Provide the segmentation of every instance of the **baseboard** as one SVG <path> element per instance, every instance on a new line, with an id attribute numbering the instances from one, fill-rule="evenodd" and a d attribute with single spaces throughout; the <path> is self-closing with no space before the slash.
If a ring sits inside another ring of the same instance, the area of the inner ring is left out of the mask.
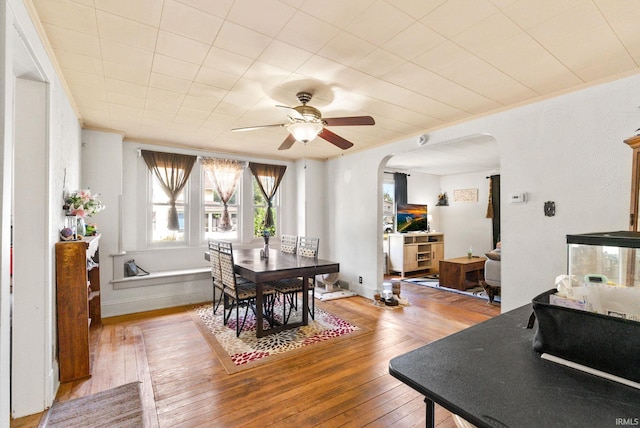
<path id="1" fill-rule="evenodd" d="M 212 293 L 210 289 L 206 291 L 177 295 L 150 297 L 143 297 L 132 299 L 104 302 L 102 300 L 102 317 L 105 318 L 142 312 L 168 308 L 185 305 L 198 303 L 212 300 Z"/>

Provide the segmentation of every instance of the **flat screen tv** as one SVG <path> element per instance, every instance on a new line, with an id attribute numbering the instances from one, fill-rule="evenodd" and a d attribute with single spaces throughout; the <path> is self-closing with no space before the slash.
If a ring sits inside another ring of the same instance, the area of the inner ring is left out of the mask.
<path id="1" fill-rule="evenodd" d="M 403 233 L 403 232 L 420 231 L 427 231 L 428 227 L 427 222 L 428 222 L 427 215 L 428 212 L 427 205 L 419 204 L 398 204 L 396 209 L 397 231 Z"/>

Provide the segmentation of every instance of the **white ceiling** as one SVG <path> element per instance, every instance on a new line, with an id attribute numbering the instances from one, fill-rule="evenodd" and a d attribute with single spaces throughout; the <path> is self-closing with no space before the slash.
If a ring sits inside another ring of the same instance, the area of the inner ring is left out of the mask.
<path id="1" fill-rule="evenodd" d="M 474 172 L 478 171 L 499 172 L 500 168 L 499 146 L 492 136 L 480 134 L 476 134 L 464 138 L 435 145 L 427 145 L 408 152 L 396 155 L 387 161 L 386 171 L 412 171 L 441 176 Z"/>
<path id="2" fill-rule="evenodd" d="M 320 109 L 325 117 L 372 115 L 376 126 L 331 127 L 332 131 L 354 142 L 351 152 L 426 133 L 439 127 L 638 71 L 640 60 L 640 0 L 306 0 L 25 0 L 26 6 L 39 18 L 84 127 L 121 131 L 129 140 L 283 159 L 328 158 L 342 154 L 341 150 L 319 138 L 307 144 L 297 143 L 288 151 L 276 150 L 288 133 L 281 127 L 232 134 L 230 128 L 286 122 L 286 111 L 274 105 L 298 105 L 295 94 L 303 89 L 315 93 L 309 104 Z"/>

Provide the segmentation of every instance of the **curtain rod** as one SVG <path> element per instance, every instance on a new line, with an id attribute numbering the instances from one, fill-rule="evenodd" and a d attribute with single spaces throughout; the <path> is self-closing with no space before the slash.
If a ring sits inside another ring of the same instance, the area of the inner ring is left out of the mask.
<path id="1" fill-rule="evenodd" d="M 142 149 L 137 149 L 137 156 L 140 157 L 141 157 L 141 153 Z M 200 160 L 204 157 L 199 155 L 198 155 L 196 156 L 197 160 L 198 161 L 202 161 Z"/>

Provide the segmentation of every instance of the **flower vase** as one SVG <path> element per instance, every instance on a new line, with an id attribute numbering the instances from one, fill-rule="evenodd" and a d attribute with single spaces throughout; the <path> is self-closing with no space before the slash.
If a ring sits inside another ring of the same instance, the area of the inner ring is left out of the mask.
<path id="1" fill-rule="evenodd" d="M 77 224 L 76 233 L 78 236 L 78 238 L 83 237 L 86 235 L 86 225 L 84 219 L 85 218 L 79 217 L 77 219 Z"/>
<path id="2" fill-rule="evenodd" d="M 268 243 L 269 242 L 265 243 L 263 248 L 264 258 L 268 258 L 269 256 L 269 247 Z"/>

